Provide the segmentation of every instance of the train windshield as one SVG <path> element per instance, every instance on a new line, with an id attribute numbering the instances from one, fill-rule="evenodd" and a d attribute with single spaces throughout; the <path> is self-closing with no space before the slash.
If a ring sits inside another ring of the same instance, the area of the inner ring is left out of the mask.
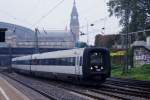
<path id="1" fill-rule="evenodd" d="M 104 69 L 103 66 L 103 55 L 99 52 L 95 52 L 91 54 L 90 57 L 90 65 L 91 65 L 90 69 L 93 71 L 100 71 Z"/>

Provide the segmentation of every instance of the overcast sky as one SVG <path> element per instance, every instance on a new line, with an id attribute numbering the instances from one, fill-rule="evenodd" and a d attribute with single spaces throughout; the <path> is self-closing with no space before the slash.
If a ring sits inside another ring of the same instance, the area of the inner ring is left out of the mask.
<path id="1" fill-rule="evenodd" d="M 40 28 L 38 29 L 42 29 L 44 28 L 45 30 L 49 29 L 60 30 L 64 30 L 67 26 L 69 30 L 70 16 L 73 4 L 73 0 L 65 0 L 56 8 L 48 14 L 48 12 L 62 0 L 0 0 L 0 21 L 2 22 L 6 22 L 15 24 L 27 27 L 33 29 L 36 27 Z M 76 4 L 77 8 L 79 14 L 80 30 L 84 32 L 87 32 L 87 23 L 90 24 L 94 24 L 94 26 L 93 27 L 89 26 L 88 28 L 89 38 L 90 44 L 93 44 L 95 34 L 99 34 L 103 33 L 100 31 L 102 31 L 106 34 L 117 34 L 120 30 L 117 19 L 113 17 L 109 18 L 108 8 L 105 4 L 110 0 L 76 0 Z M 81 36 L 80 39 L 81 41 L 85 41 L 87 40 L 87 36 Z M 101 29 L 105 26 L 105 31 Z M 42 20 L 39 19 L 43 18 L 42 19 Z"/>

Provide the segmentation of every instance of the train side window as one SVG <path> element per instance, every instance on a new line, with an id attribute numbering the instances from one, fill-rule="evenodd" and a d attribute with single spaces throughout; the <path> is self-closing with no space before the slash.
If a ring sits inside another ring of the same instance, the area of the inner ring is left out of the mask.
<path id="1" fill-rule="evenodd" d="M 64 65 L 66 65 L 66 58 L 61 58 L 61 63 L 62 67 Z"/>
<path id="2" fill-rule="evenodd" d="M 67 66 L 69 62 L 68 63 L 68 58 L 65 58 L 64 61 L 64 65 L 66 65 Z"/>
<path id="3" fill-rule="evenodd" d="M 56 60 L 54 59 L 52 59 L 52 65 L 56 65 Z"/>
<path id="4" fill-rule="evenodd" d="M 75 66 L 75 57 L 73 57 L 73 64 L 71 65 Z"/>
<path id="5" fill-rule="evenodd" d="M 38 64 L 38 60 L 37 59 L 33 59 L 32 62 L 33 65 L 37 65 Z"/>
<path id="6" fill-rule="evenodd" d="M 12 64 L 16 64 L 16 61 L 12 61 Z"/>
<path id="7" fill-rule="evenodd" d="M 72 67 L 73 63 L 73 57 L 70 57 L 70 64 Z"/>
<path id="8" fill-rule="evenodd" d="M 71 58 L 72 57 L 68 58 L 69 60 L 69 66 L 72 66 L 73 62 L 72 64 Z"/>
<path id="9" fill-rule="evenodd" d="M 38 65 L 39 65 L 43 63 L 42 59 L 38 59 Z"/>
<path id="10" fill-rule="evenodd" d="M 65 58 L 65 63 L 66 67 L 68 65 L 70 65 L 70 58 Z"/>
<path id="11" fill-rule="evenodd" d="M 51 65 L 52 65 L 52 63 L 51 59 L 48 59 L 48 64 Z"/>
<path id="12" fill-rule="evenodd" d="M 53 65 L 53 59 L 50 59 L 50 64 Z"/>
<path id="13" fill-rule="evenodd" d="M 55 59 L 52 59 L 52 65 L 55 65 Z"/>
<path id="14" fill-rule="evenodd" d="M 71 57 L 69 62 L 71 63 L 68 65 L 75 66 L 75 57 Z"/>
<path id="15" fill-rule="evenodd" d="M 47 65 L 51 65 L 51 59 L 47 59 Z"/>
<path id="16" fill-rule="evenodd" d="M 49 64 L 49 59 L 45 59 L 44 64 L 47 65 Z"/>
<path id="17" fill-rule="evenodd" d="M 26 62 L 23 64 L 28 65 L 29 65 L 29 60 L 23 62 Z"/>
<path id="18" fill-rule="evenodd" d="M 58 65 L 59 62 L 57 58 L 55 60 L 55 65 Z"/>
<path id="19" fill-rule="evenodd" d="M 71 57 L 69 58 L 67 58 L 67 65 L 70 66 L 71 64 Z"/>
<path id="20" fill-rule="evenodd" d="M 56 65 L 59 65 L 59 58 L 56 58 Z"/>
<path id="21" fill-rule="evenodd" d="M 59 65 L 62 65 L 62 58 L 59 58 Z"/>
<path id="22" fill-rule="evenodd" d="M 80 66 L 82 66 L 83 62 L 83 57 L 80 57 Z"/>

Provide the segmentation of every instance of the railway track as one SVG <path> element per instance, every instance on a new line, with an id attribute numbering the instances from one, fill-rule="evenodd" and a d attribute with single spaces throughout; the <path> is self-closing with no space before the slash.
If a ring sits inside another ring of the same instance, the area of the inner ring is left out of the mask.
<path id="1" fill-rule="evenodd" d="M 132 89 L 134 89 L 138 91 L 142 91 L 144 93 L 150 93 L 150 89 L 149 85 L 150 87 L 150 82 L 146 81 L 145 80 L 143 84 L 143 81 L 131 80 L 126 79 L 114 78 L 108 78 L 110 79 L 106 79 L 108 80 L 104 83 L 107 84 L 115 86 L 127 88 Z"/>
<path id="2" fill-rule="evenodd" d="M 116 78 L 112 77 L 113 78 L 108 78 L 107 81 L 111 81 L 112 82 L 113 80 L 113 84 L 115 82 L 119 83 L 118 82 L 121 84 L 121 83 L 128 84 L 129 84 L 136 87 L 140 87 L 145 88 L 143 87 L 150 89 L 149 85 L 150 87 L 150 81 L 142 81 L 129 79 Z"/>
<path id="3" fill-rule="evenodd" d="M 112 81 L 111 82 L 110 81 L 111 85 L 107 82 L 103 84 L 98 88 L 96 89 L 92 87 L 90 88 L 84 87 L 84 90 L 83 87 L 75 87 L 69 84 L 68 84 L 66 88 L 65 85 L 61 84 L 61 85 L 59 84 L 59 88 L 60 87 L 66 89 L 72 89 L 76 92 L 78 92 L 74 90 L 81 88 L 79 89 L 83 89 L 82 92 L 91 93 L 89 94 L 95 95 L 97 92 L 97 94 L 101 94 L 111 97 L 118 99 L 127 100 L 131 100 L 135 99 L 136 100 L 141 99 L 139 100 L 144 99 L 150 99 L 150 90 L 144 91 L 143 90 L 145 89 L 141 88 L 139 89 L 138 87 L 131 88 L 132 87 L 128 85 L 128 87 L 124 87 L 124 85 L 120 85 L 119 83 L 121 82 L 117 83 L 117 84 Z M 58 83 L 53 83 L 56 84 L 58 84 Z M 50 83 L 50 84 L 54 84 L 52 83 Z M 72 88 L 67 88 L 70 87 Z M 82 90 L 77 90 L 80 91 Z M 117 86 L 118 85 L 120 86 Z M 87 91 L 84 91 L 85 90 Z"/>
<path id="4" fill-rule="evenodd" d="M 8 77 L 13 80 L 18 82 L 23 85 L 35 91 L 48 98 L 51 100 L 59 100 L 63 99 L 64 100 L 68 100 L 67 94 L 65 97 L 60 97 L 60 99 L 58 95 L 61 95 L 58 91 L 60 91 L 58 90 L 55 91 L 58 92 L 57 96 L 56 95 L 52 95 L 53 93 L 52 94 L 49 92 L 54 92 L 51 90 L 49 90 L 49 86 L 53 84 L 50 84 L 45 83 L 45 80 L 44 82 L 38 81 L 39 80 L 33 78 L 33 79 L 31 78 L 18 75 L 14 75 L 10 74 L 11 75 L 4 73 L 2 74 L 5 75 L 7 77 Z M 62 87 L 61 88 L 66 90 L 70 93 L 72 93 L 70 94 L 72 97 L 73 98 L 68 98 L 70 99 L 75 98 L 73 99 L 76 100 L 85 100 L 83 99 L 88 100 L 86 99 L 93 100 L 91 99 L 96 100 L 105 100 L 105 99 L 99 96 L 95 96 L 90 94 L 79 91 L 72 88 L 66 87 Z M 56 88 L 56 83 L 52 85 Z M 74 97 L 72 96 L 74 95 L 71 94 L 73 94 L 77 95 Z M 61 92 L 63 93 L 65 91 Z M 83 97 L 85 98 L 80 98 Z M 61 87 L 59 87 L 57 86 L 59 88 Z M 55 92 L 54 94 L 56 94 Z"/>
<path id="5" fill-rule="evenodd" d="M 117 86 L 107 84 L 103 84 L 102 83 L 101 88 L 98 89 L 100 90 L 110 92 L 119 94 L 123 94 L 124 95 L 137 97 L 141 98 L 150 99 L 150 92 L 141 91 L 136 89 L 129 88 Z"/>
<path id="6" fill-rule="evenodd" d="M 86 97 L 87 99 L 102 100 L 112 99 L 117 100 L 115 99 L 122 100 L 138 100 L 144 99 L 142 100 L 150 99 L 150 90 L 148 89 L 146 89 L 146 85 L 148 85 L 148 81 L 146 84 L 142 83 L 139 82 L 139 85 L 135 86 L 131 84 L 130 83 L 132 82 L 126 83 L 128 82 L 120 79 L 111 78 L 107 80 L 104 84 L 100 85 L 100 87 L 90 87 L 75 85 L 60 81 L 49 81 L 44 79 L 34 78 L 24 76 L 16 74 L 16 76 L 14 75 L 8 75 L 7 73 L 7 76 L 20 83 L 23 84 L 28 87 L 35 90 L 36 91 L 43 95 L 52 100 L 56 100 L 60 99 L 59 96 L 54 96 L 53 94 L 49 93 L 52 90 L 48 90 L 49 86 L 50 85 L 66 90 L 73 94 L 77 95 L 80 97 Z M 25 79 L 25 80 L 22 79 L 26 78 Z M 65 98 L 64 96 L 63 100 Z M 25 83 L 27 82 L 28 84 Z M 27 81 L 26 79 L 27 77 Z M 31 81 L 33 82 L 30 82 Z"/>
<path id="7" fill-rule="evenodd" d="M 102 91 L 100 92 L 96 92 L 91 89 L 92 88 L 94 87 L 87 88 L 89 87 L 83 86 L 75 85 L 68 83 L 65 82 L 65 83 L 61 81 L 59 81 L 59 83 L 55 81 L 51 82 L 46 81 L 46 83 L 47 83 L 51 84 L 56 85 L 61 88 L 71 91 L 73 91 L 77 93 L 86 95 L 90 97 L 92 97 L 98 100 L 106 100 L 111 99 L 111 100 L 115 99 L 116 100 L 116 99 L 123 100 L 130 100 L 128 99 L 127 99 L 124 97 L 114 94 Z"/>
<path id="8" fill-rule="evenodd" d="M 57 100 L 59 99 L 55 97 L 51 95 L 50 95 L 47 93 L 38 89 L 39 88 L 35 88 L 28 84 L 27 84 L 21 80 L 19 80 L 11 76 L 4 73 L 2 73 L 3 75 L 21 84 L 28 88 L 29 88 L 33 90 L 46 97 L 50 99 L 51 100 Z"/>
<path id="9" fill-rule="evenodd" d="M 103 84 L 99 87 L 95 89 L 95 87 L 88 88 L 83 86 L 82 87 L 80 86 L 70 84 L 62 82 L 61 84 L 58 84 L 58 82 L 47 82 L 46 80 L 47 83 L 56 85 L 56 83 L 58 87 L 62 88 L 76 92 L 80 93 L 81 94 L 92 95 L 90 94 L 94 95 L 99 94 L 99 95 L 101 94 L 107 96 L 111 98 L 126 100 L 133 100 L 134 97 L 135 100 L 140 99 L 149 99 L 150 97 L 150 92 L 148 91 L 143 91 L 135 89 L 129 88 L 128 86 L 128 88 L 121 86 L 123 87 L 113 85 L 107 84 L 105 83 Z M 106 99 L 103 95 L 102 97 L 104 97 Z"/>
<path id="10" fill-rule="evenodd" d="M 76 92 L 81 93 L 79 94 L 84 94 L 89 96 L 93 96 L 97 98 L 99 100 L 99 98 L 101 98 L 107 100 L 108 98 L 113 100 L 113 99 L 117 100 L 115 99 L 124 100 L 130 100 L 126 98 L 119 95 L 114 94 L 103 91 L 98 91 L 94 89 L 89 88 L 82 86 L 83 87 L 74 85 L 70 84 L 65 85 L 67 84 L 66 83 L 62 83 L 57 86 L 61 88 L 62 88 Z M 55 83 L 49 83 L 52 84 L 57 84 Z"/>

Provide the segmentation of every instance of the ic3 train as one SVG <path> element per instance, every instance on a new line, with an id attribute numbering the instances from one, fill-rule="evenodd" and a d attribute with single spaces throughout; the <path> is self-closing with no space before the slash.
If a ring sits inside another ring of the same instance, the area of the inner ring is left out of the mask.
<path id="1" fill-rule="evenodd" d="M 14 71 L 26 74 L 35 75 L 33 76 L 47 77 L 53 79 L 63 80 L 68 81 L 72 81 L 88 83 L 100 83 L 104 82 L 106 78 L 110 76 L 111 67 L 110 60 L 110 54 L 108 50 L 104 48 L 88 47 L 90 48 L 80 48 L 76 49 L 64 50 L 50 52 L 35 54 L 19 57 L 13 58 L 12 61 L 12 67 L 14 70 Z"/>

